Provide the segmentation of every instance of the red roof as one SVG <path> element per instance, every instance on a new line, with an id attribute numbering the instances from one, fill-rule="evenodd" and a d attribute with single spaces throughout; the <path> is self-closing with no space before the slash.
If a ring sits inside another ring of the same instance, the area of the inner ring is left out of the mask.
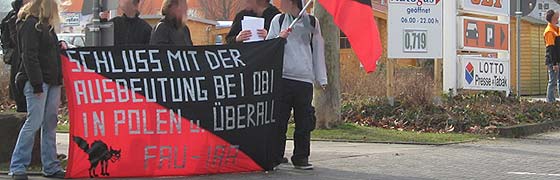
<path id="1" fill-rule="evenodd" d="M 161 6 L 163 2 L 163 0 L 144 0 L 140 1 L 140 13 L 143 15 L 156 15 L 160 14 L 161 8 Z M 63 0 L 62 5 L 62 11 L 67 12 L 81 12 L 82 7 L 84 0 Z M 189 8 L 199 8 L 198 0 L 189 0 L 188 3 Z"/>
<path id="2" fill-rule="evenodd" d="M 62 6 L 62 10 L 60 11 L 67 12 L 81 12 L 83 1 L 84 0 L 63 0 L 61 6 Z"/>
<path id="3" fill-rule="evenodd" d="M 143 15 L 159 15 L 161 10 L 161 6 L 163 2 L 163 0 L 141 0 L 140 3 L 140 13 Z M 81 12 L 82 6 L 84 2 L 84 0 L 62 0 L 62 11 L 65 12 Z M 189 9 L 201 9 L 200 3 L 198 2 L 202 0 L 187 0 Z M 272 2 L 275 6 L 280 7 L 281 1 L 282 0 L 273 0 Z"/>

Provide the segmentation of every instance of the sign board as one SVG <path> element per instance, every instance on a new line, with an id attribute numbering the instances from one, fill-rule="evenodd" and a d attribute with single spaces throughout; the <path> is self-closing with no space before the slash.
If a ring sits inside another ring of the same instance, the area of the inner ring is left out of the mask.
<path id="1" fill-rule="evenodd" d="M 80 26 L 81 21 L 81 13 L 78 13 L 69 12 L 65 13 L 61 13 L 62 22 L 61 25 L 62 27 L 75 26 Z"/>
<path id="2" fill-rule="evenodd" d="M 534 18 L 538 23 L 545 24 L 547 23 L 545 19 L 546 12 L 549 10 L 556 10 L 560 9 L 560 6 L 559 1 L 553 0 L 537 0 L 535 5 L 534 6 L 533 4 L 534 8 L 527 16 L 531 18 Z M 521 1 L 526 4 L 525 0 Z"/>
<path id="3" fill-rule="evenodd" d="M 460 50 L 469 51 L 483 51 L 488 52 L 505 51 L 509 51 L 509 37 L 510 33 L 509 28 L 509 24 L 505 23 L 501 23 L 497 21 L 487 20 L 475 18 L 465 17 L 460 17 L 458 22 L 459 38 L 458 42 Z"/>
<path id="4" fill-rule="evenodd" d="M 503 91 L 510 91 L 510 66 L 509 59 L 488 58 L 472 56 L 459 56 L 460 65 L 458 73 L 459 81 L 459 85 L 461 89 L 480 90 Z"/>
<path id="5" fill-rule="evenodd" d="M 507 16 L 511 15 L 510 14 L 510 0 L 459 0 L 458 4 L 460 9 L 467 12 L 480 14 L 485 15 Z"/>
<path id="6" fill-rule="evenodd" d="M 442 58 L 442 43 L 443 45 L 442 32 L 443 25 L 442 18 L 443 10 L 442 1 L 438 0 L 390 0 L 388 9 L 389 13 L 388 18 L 388 37 L 391 41 L 388 42 L 388 54 L 389 58 Z"/>
<path id="7" fill-rule="evenodd" d="M 530 14 L 534 10 L 537 5 L 537 0 L 522 0 L 521 3 L 521 8 L 522 16 L 526 16 Z M 515 13 L 517 9 L 517 2 L 514 1 L 510 6 L 510 17 L 515 17 L 516 14 Z"/>

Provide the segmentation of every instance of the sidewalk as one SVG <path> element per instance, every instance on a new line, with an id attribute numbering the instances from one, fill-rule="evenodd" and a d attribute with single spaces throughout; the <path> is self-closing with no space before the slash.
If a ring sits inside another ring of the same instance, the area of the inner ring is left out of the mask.
<path id="1" fill-rule="evenodd" d="M 188 179 L 237 179 L 241 180 L 262 179 L 300 179 L 308 177 L 312 179 L 371 179 L 373 174 L 359 173 L 348 171 L 332 169 L 327 167 L 322 167 L 322 163 L 337 166 L 345 167 L 350 166 L 344 162 L 336 163 L 343 159 L 372 156 L 379 154 L 390 154 L 400 153 L 412 150 L 418 150 L 432 147 L 430 146 L 404 145 L 372 144 L 360 143 L 345 143 L 323 142 L 312 142 L 312 155 L 311 160 L 314 164 L 316 168 L 312 171 L 294 170 L 291 165 L 281 165 L 278 171 L 268 173 L 260 172 L 241 174 L 216 175 L 212 176 L 189 177 Z M 59 154 L 68 154 L 69 134 L 59 134 L 57 136 L 57 148 Z M 394 177 L 383 175 L 375 175 L 376 178 L 383 179 L 394 179 Z M 293 141 L 287 142 L 287 150 L 293 149 Z M 0 179 L 7 179 L 11 178 L 5 175 L 0 175 Z M 30 177 L 30 179 L 47 179 L 42 177 Z M 291 151 L 287 151 L 287 156 L 291 155 Z M 178 179 L 186 179 L 184 178 L 175 178 Z"/>
<path id="2" fill-rule="evenodd" d="M 401 180 L 418 179 L 534 179 L 558 179 L 560 175 L 560 150 L 560 131 L 533 136 L 526 139 L 511 139 L 483 140 L 479 142 L 439 146 L 351 143 L 329 142 L 312 142 L 311 163 L 315 165 L 315 170 L 309 171 L 295 170 L 289 165 L 281 165 L 279 170 L 267 173 L 263 172 L 190 177 L 176 177 L 164 179 L 185 179 L 202 180 L 206 179 L 229 180 L 259 180 L 263 179 L 272 180 L 300 179 L 309 180 L 342 180 L 351 179 L 362 180 L 378 179 L 382 180 L 393 179 Z M 67 145 L 68 135 L 59 134 L 59 146 L 61 154 Z M 292 150 L 293 142 L 289 141 L 287 149 Z M 0 179 L 10 179 L 5 175 L 0 175 Z M 41 177 L 31 177 L 31 179 L 44 179 Z"/>

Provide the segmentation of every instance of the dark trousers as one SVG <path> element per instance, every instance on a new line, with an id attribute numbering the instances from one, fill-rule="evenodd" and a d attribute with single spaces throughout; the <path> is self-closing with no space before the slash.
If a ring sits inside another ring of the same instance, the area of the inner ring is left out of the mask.
<path id="1" fill-rule="evenodd" d="M 286 141 L 286 134 L 289 120 L 291 116 L 291 113 L 293 109 L 295 122 L 294 143 L 295 146 L 293 151 L 292 162 L 307 162 L 310 154 L 310 141 L 311 131 L 313 131 L 315 127 L 315 122 L 314 109 L 312 105 L 313 93 L 313 85 L 310 83 L 299 81 L 284 79 L 282 79 L 281 90 L 278 97 L 278 108 L 277 115 L 280 127 L 279 128 L 280 143 L 278 160 L 282 159 L 284 156 Z"/>

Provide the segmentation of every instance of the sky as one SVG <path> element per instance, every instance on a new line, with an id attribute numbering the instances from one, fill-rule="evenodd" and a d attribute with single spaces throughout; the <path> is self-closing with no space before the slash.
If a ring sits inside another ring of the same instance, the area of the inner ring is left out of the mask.
<path id="1" fill-rule="evenodd" d="M 11 1 L 5 0 L 1 0 L 0 3 L 0 12 L 7 12 L 11 10 Z"/>

